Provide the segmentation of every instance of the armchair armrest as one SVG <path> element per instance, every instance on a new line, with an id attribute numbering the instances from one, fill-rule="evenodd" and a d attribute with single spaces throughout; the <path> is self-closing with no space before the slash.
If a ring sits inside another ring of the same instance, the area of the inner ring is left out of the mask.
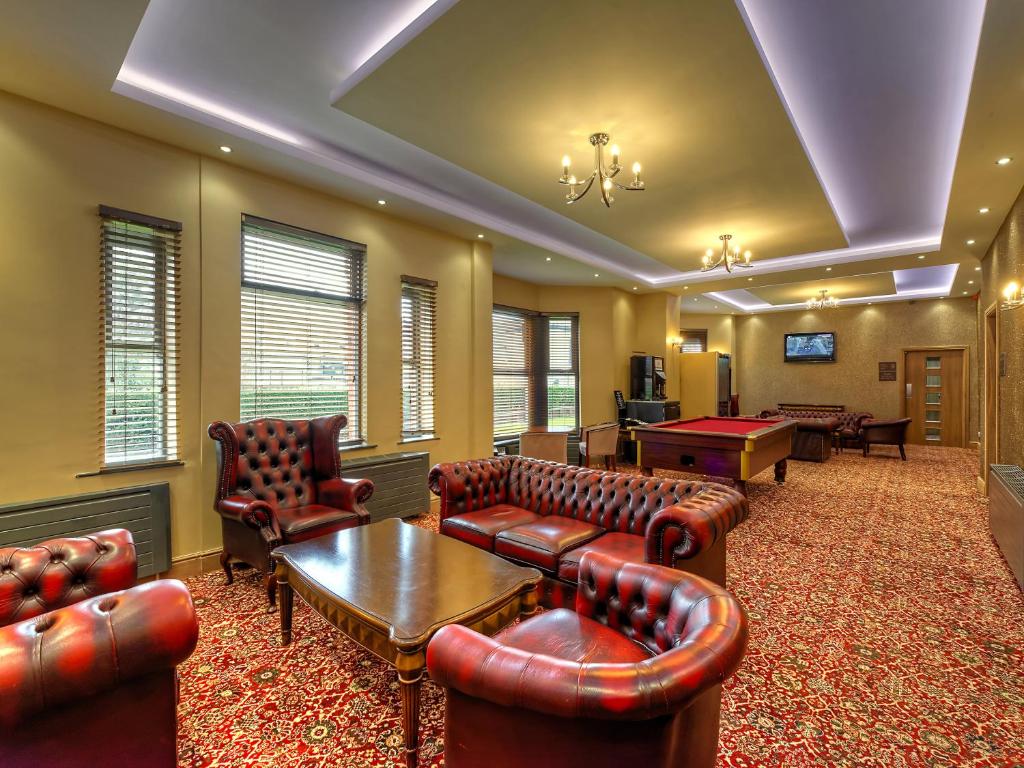
<path id="1" fill-rule="evenodd" d="M 364 505 L 372 496 L 374 492 L 374 483 L 367 479 L 358 479 L 332 478 L 317 483 L 317 496 L 319 503 L 338 509 L 355 512 L 360 518 L 360 524 L 370 523 L 370 516 Z"/>
<path id="2" fill-rule="evenodd" d="M 645 561 L 675 568 L 678 561 L 690 559 L 709 549 L 721 538 L 747 518 L 749 511 L 747 499 L 736 490 L 718 484 L 706 484 L 703 491 L 691 498 L 660 510 L 651 517 L 645 532 Z"/>
<path id="3" fill-rule="evenodd" d="M 198 627 L 191 597 L 185 585 L 175 580 L 161 580 L 107 595 L 95 597 L 0 629 L 0 728 L 11 728 L 45 709 L 98 695 L 114 688 L 124 681 L 166 670 L 170 671 L 192 654 L 198 638 Z"/>
<path id="4" fill-rule="evenodd" d="M 217 504 L 217 510 L 223 517 L 240 522 L 259 531 L 266 542 L 272 545 L 279 543 L 282 537 L 274 509 L 267 501 L 237 495 L 233 495 L 220 500 Z"/>
<path id="5" fill-rule="evenodd" d="M 505 497 L 505 481 L 509 466 L 509 459 L 505 457 L 437 464 L 428 473 L 428 488 L 441 499 L 440 517 L 442 521 L 451 516 L 502 503 Z"/>

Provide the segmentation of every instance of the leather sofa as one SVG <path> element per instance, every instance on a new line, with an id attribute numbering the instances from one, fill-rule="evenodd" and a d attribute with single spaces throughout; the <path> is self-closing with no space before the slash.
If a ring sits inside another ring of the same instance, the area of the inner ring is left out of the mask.
<path id="1" fill-rule="evenodd" d="M 128 766 L 171 768 L 176 765 L 177 699 L 176 666 L 192 655 L 199 631 L 190 595 L 182 582 L 167 579 L 132 587 L 136 579 L 136 556 L 132 537 L 127 530 L 111 530 L 85 537 L 49 540 L 35 547 L 0 549 L 0 763 L 6 768 Z"/>
<path id="2" fill-rule="evenodd" d="M 220 560 L 228 585 L 234 580 L 230 561 L 237 559 L 263 571 L 265 587 L 270 607 L 276 603 L 276 581 L 273 577 L 270 553 L 278 544 L 302 541 L 371 522 L 364 505 L 372 496 L 374 488 L 372 481 L 341 478 L 337 436 L 347 423 L 346 416 L 339 414 L 307 420 L 260 419 L 235 424 L 220 421 L 209 424 L 208 433 L 217 443 L 219 472 L 214 506 L 222 521 L 223 549 Z"/>
<path id="3" fill-rule="evenodd" d="M 427 478 L 432 492 L 440 497 L 440 532 L 490 551 L 511 561 L 540 569 L 544 575 L 540 600 L 546 606 L 568 605 L 573 603 L 581 558 L 588 552 L 606 553 L 626 562 L 648 562 L 685 570 L 724 586 L 726 570 L 726 534 L 748 517 L 747 499 L 735 489 L 718 484 L 684 480 L 667 480 L 577 467 L 513 456 L 435 465 Z"/>
<path id="4" fill-rule="evenodd" d="M 872 418 L 872 414 L 868 412 L 847 412 L 843 406 L 825 406 L 803 405 L 788 407 L 781 405 L 777 408 L 765 410 L 758 414 L 760 418 L 782 417 L 797 420 L 811 420 L 835 418 L 839 423 L 837 427 L 839 442 L 840 446 L 855 447 L 860 447 L 860 437 L 859 432 L 861 424 L 864 420 Z M 801 431 L 798 424 L 797 432 Z"/>
<path id="5" fill-rule="evenodd" d="M 643 766 L 647 768 L 713 768 L 717 756 L 722 682 L 734 674 L 747 644 L 747 620 L 739 603 L 725 590 L 704 579 L 652 564 L 625 563 L 594 551 L 581 558 L 575 610 L 555 609 L 513 625 L 490 638 L 457 624 L 440 629 L 427 647 L 427 669 L 432 680 L 445 688 L 445 763 L 448 768 L 542 768 Z"/>

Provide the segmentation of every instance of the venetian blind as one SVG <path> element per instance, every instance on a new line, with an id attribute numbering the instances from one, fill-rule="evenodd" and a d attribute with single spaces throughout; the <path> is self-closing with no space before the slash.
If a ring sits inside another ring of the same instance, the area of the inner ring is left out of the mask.
<path id="1" fill-rule="evenodd" d="M 494 437 L 507 437 L 517 435 L 529 427 L 532 400 L 531 383 L 533 378 L 534 336 L 534 320 L 530 313 L 504 308 L 494 308 L 492 316 L 493 395 Z"/>
<path id="2" fill-rule="evenodd" d="M 302 419 L 339 413 L 347 414 L 348 424 L 339 436 L 339 445 L 362 442 L 365 368 L 364 272 L 365 246 L 244 214 L 242 224 L 241 379 L 240 417 L 244 420 L 260 417 Z"/>
<path id="3" fill-rule="evenodd" d="M 681 329 L 682 345 L 682 353 L 707 352 L 707 329 Z"/>
<path id="4" fill-rule="evenodd" d="M 578 317 L 550 315 L 546 317 L 548 343 L 547 348 L 548 359 L 546 387 L 547 403 L 547 427 L 578 427 Z"/>
<path id="5" fill-rule="evenodd" d="M 435 432 L 435 403 L 434 399 L 436 328 L 436 282 L 402 275 L 401 282 L 401 333 L 402 355 L 402 438 L 407 439 L 433 437 Z"/>
<path id="6" fill-rule="evenodd" d="M 104 414 L 103 465 L 111 466 L 178 459 L 177 382 L 179 338 L 180 223 L 100 205 L 103 320 L 103 383 L 101 396 Z"/>

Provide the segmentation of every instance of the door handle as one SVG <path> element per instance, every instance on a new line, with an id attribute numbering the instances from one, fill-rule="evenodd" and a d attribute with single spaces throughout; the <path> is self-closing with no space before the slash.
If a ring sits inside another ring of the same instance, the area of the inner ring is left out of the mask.
<path id="1" fill-rule="evenodd" d="M 906 398 L 909 399 L 912 397 L 912 383 L 906 383 Z"/>

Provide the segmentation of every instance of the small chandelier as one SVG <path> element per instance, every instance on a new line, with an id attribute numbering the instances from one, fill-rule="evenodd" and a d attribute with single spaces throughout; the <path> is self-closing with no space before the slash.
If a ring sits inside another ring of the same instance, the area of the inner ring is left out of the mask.
<path id="1" fill-rule="evenodd" d="M 595 169 L 582 181 L 570 172 L 571 158 L 566 154 L 562 159 L 562 174 L 558 182 L 569 187 L 569 191 L 565 198 L 567 204 L 572 204 L 584 197 L 596 180 L 601 192 L 601 197 L 606 207 L 610 207 L 614 201 L 613 188 L 629 191 L 642 191 L 646 185 L 639 177 L 641 166 L 639 162 L 634 162 L 632 166 L 633 180 L 626 186 L 613 181 L 623 167 L 619 164 L 620 152 L 618 145 L 611 145 L 611 166 L 605 167 L 603 157 L 603 148 L 609 143 L 609 135 L 605 133 L 596 133 L 589 136 L 589 141 L 595 148 Z M 581 190 L 576 189 L 582 186 Z"/>
<path id="2" fill-rule="evenodd" d="M 1022 298 L 1021 287 L 1016 281 L 1012 281 L 1004 288 L 1003 293 L 1004 300 L 1001 304 L 1000 308 L 1004 310 L 1009 310 L 1018 308 L 1024 305 L 1024 298 Z"/>
<path id="3" fill-rule="evenodd" d="M 808 310 L 815 310 L 837 308 L 840 303 L 838 299 L 827 295 L 828 293 L 827 288 L 819 291 L 818 296 L 807 300 L 806 305 Z"/>
<path id="4" fill-rule="evenodd" d="M 752 268 L 751 260 L 752 254 L 749 250 L 744 251 L 741 257 L 741 249 L 738 244 L 730 248 L 731 233 L 718 236 L 722 244 L 722 251 L 716 258 L 713 249 L 708 249 L 702 258 L 702 272 L 710 271 L 720 266 L 724 266 L 727 272 L 732 272 L 735 267 Z"/>

